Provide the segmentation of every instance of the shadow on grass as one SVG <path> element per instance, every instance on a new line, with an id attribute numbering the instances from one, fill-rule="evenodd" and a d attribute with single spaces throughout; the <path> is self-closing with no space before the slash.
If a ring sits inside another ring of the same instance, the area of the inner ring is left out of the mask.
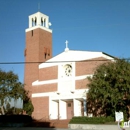
<path id="1" fill-rule="evenodd" d="M 27 115 L 0 115 L 0 127 L 44 127 L 53 128 L 55 127 L 51 126 L 50 122 L 44 121 L 40 121 L 32 119 L 32 117 Z"/>

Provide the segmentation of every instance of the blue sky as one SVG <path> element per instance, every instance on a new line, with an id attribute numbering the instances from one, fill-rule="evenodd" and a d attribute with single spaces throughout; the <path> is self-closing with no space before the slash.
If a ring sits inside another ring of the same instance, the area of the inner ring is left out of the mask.
<path id="1" fill-rule="evenodd" d="M 52 26 L 50 27 L 53 31 L 53 56 L 54 56 L 64 51 L 65 47 L 65 41 L 68 40 L 69 42 L 69 49 L 74 50 L 99 51 L 104 52 L 116 57 L 123 58 L 129 58 L 130 56 L 130 0 L 0 0 L 0 63 L 7 62 L 24 62 L 25 35 L 25 31 L 28 27 L 28 16 L 34 13 L 38 12 L 38 3 L 40 3 L 40 12 L 41 12 L 49 16 Z M 20 82 L 23 82 L 24 70 L 24 64 L 0 64 L 0 69 L 7 71 L 11 70 L 15 73 L 19 75 Z"/>

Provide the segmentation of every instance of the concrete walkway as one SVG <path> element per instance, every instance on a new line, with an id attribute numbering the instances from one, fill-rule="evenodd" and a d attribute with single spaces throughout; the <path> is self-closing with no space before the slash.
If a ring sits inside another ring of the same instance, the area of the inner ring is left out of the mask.
<path id="1" fill-rule="evenodd" d="M 0 130 L 70 130 L 70 129 L 56 128 L 46 128 L 32 127 L 0 127 Z"/>
<path id="2" fill-rule="evenodd" d="M 0 127 L 0 130 L 73 130 L 69 128 L 51 128 L 37 127 Z M 86 130 L 108 130 L 108 128 L 102 128 L 104 129 L 97 128 L 99 129 L 83 129 Z M 117 127 L 113 129 L 114 128 L 109 127 L 109 130 L 119 130 L 119 128 Z M 130 130 L 130 128 L 125 128 L 125 130 Z M 84 130 L 82 129 L 72 129 L 75 130 Z"/>

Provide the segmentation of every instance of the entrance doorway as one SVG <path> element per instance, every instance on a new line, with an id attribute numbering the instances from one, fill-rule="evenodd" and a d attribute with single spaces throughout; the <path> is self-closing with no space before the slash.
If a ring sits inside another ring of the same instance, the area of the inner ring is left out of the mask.
<path id="1" fill-rule="evenodd" d="M 74 113 L 73 109 L 74 111 L 73 106 L 73 101 L 70 101 L 66 103 L 67 107 L 67 119 L 71 119 L 73 117 Z"/>

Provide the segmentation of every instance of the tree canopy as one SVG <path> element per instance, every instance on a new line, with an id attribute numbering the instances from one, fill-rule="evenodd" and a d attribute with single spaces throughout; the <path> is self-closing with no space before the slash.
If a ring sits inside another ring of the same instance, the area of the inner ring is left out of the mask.
<path id="1" fill-rule="evenodd" d="M 130 112 L 130 65 L 129 61 L 127 61 L 123 59 L 118 59 L 116 60 L 111 62 L 105 63 L 97 67 L 97 68 L 93 76 L 88 78 L 89 82 L 88 87 L 89 87 L 89 91 L 87 95 L 88 108 L 88 112 L 93 113 L 94 116 L 104 115 L 109 116 L 114 116 L 115 111 L 123 111 L 129 118 Z"/>
<path id="2" fill-rule="evenodd" d="M 12 100 L 10 99 L 14 99 L 16 102 L 19 98 L 20 99 L 24 100 L 22 101 L 25 102 L 25 105 L 29 103 L 30 104 L 32 105 L 30 102 L 30 99 L 26 97 L 28 97 L 27 93 L 24 89 L 24 84 L 22 84 L 19 80 L 18 75 L 15 74 L 11 71 L 7 72 L 0 69 L 0 105 L 1 109 L 4 105 L 8 104 L 7 108 L 9 108 L 9 102 Z M 33 110 L 33 105 L 31 111 L 30 113 L 29 111 L 29 115 Z M 15 106 L 14 107 L 15 109 Z"/>
<path id="3" fill-rule="evenodd" d="M 24 92 L 23 85 L 22 83 L 18 81 L 18 76 L 16 75 L 11 71 L 7 72 L 0 70 L 0 102 L 2 106 L 6 101 L 12 99 L 10 98 L 19 99 L 17 98 L 22 98 Z"/>

